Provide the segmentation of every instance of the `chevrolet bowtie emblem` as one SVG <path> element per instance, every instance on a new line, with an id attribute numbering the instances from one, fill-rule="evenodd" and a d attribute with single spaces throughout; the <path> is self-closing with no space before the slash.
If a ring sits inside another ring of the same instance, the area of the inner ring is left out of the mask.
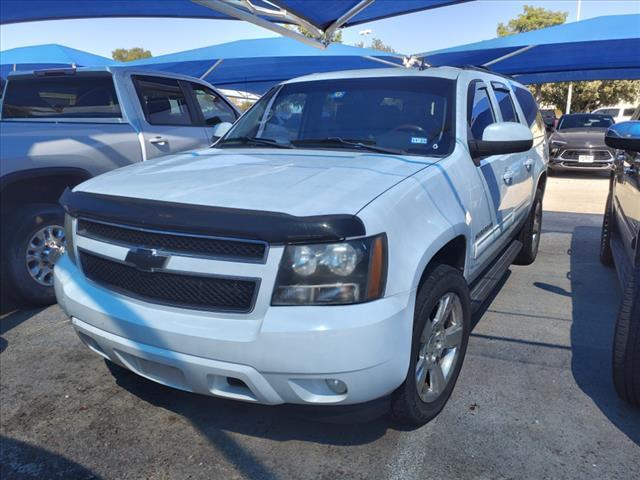
<path id="1" fill-rule="evenodd" d="M 151 272 L 157 269 L 164 268 L 169 258 L 169 257 L 158 254 L 155 249 L 136 248 L 130 250 L 125 258 L 125 262 L 142 271 Z"/>

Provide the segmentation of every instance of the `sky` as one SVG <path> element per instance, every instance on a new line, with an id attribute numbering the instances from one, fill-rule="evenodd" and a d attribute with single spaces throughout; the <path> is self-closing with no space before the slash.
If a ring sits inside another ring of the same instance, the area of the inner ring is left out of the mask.
<path id="1" fill-rule="evenodd" d="M 88 19 L 35 22 L 0 26 L 0 49 L 49 43 L 56 43 L 108 57 L 115 48 L 141 47 L 150 50 L 154 56 L 242 39 L 266 37 L 277 35 L 262 28 L 240 21 L 183 19 L 124 19 Z M 496 27 L 499 22 L 505 23 L 520 13 L 525 5 L 541 6 L 549 9 L 569 12 L 568 21 L 575 21 L 577 0 L 478 0 L 470 2 L 378 21 L 352 27 L 343 31 L 343 43 L 353 44 L 365 38 L 359 33 L 365 30 L 373 30 L 366 38 L 378 37 L 401 53 L 408 54 L 434 50 L 492 38 L 496 36 Z M 582 0 L 581 19 L 605 15 L 640 13 L 640 0 Z"/>

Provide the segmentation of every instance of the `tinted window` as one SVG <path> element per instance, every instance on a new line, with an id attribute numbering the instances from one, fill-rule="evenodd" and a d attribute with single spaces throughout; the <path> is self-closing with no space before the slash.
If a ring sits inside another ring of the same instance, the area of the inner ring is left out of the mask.
<path id="1" fill-rule="evenodd" d="M 527 89 L 519 87 L 514 85 L 513 87 L 516 98 L 519 103 L 525 117 L 525 119 L 528 125 L 531 126 L 535 123 L 538 110 L 537 104 L 532 94 Z M 554 116 L 553 111 L 549 111 L 548 116 Z"/>
<path id="2" fill-rule="evenodd" d="M 106 73 L 86 75 L 80 74 L 43 77 L 29 76 L 12 78 L 8 83 L 3 105 L 3 118 L 121 118 L 121 111 L 111 75 Z"/>
<path id="3" fill-rule="evenodd" d="M 558 130 L 574 128 L 606 128 L 612 125 L 614 122 L 612 118 L 608 116 L 589 114 L 579 114 L 575 115 L 565 115 L 561 117 L 558 126 Z"/>
<path id="4" fill-rule="evenodd" d="M 150 124 L 157 125 L 191 125 L 192 121 L 185 96 L 177 80 L 173 79 L 165 79 L 145 77 L 136 77 L 135 80 L 137 90 L 147 120 Z"/>
<path id="5" fill-rule="evenodd" d="M 306 148 L 336 148 L 353 149 L 358 147 L 341 144 L 336 139 L 359 143 L 421 155 L 447 155 L 454 146 L 453 109 L 454 82 L 448 79 L 430 78 L 383 77 L 373 78 L 339 79 L 289 83 L 263 97 L 246 115 L 241 118 L 219 146 L 236 146 L 241 138 L 259 138 Z"/>
<path id="6" fill-rule="evenodd" d="M 629 109 L 624 109 L 623 114 L 625 116 L 632 116 L 634 113 L 635 109 L 633 108 L 627 108 Z"/>
<path id="7" fill-rule="evenodd" d="M 613 117 L 617 116 L 619 112 L 619 108 L 601 108 L 603 109 L 598 109 L 593 112 L 593 113 L 601 115 L 608 115 Z"/>
<path id="8" fill-rule="evenodd" d="M 475 81 L 470 84 L 468 96 L 468 114 L 467 116 L 468 124 L 471 134 L 474 139 L 481 140 L 485 128 L 489 125 L 495 122 L 495 116 L 490 101 L 486 85 L 483 82 Z"/>
<path id="9" fill-rule="evenodd" d="M 207 87 L 199 84 L 192 83 L 192 88 L 198 104 L 204 117 L 206 124 L 212 126 L 222 122 L 234 123 L 236 119 L 236 114 L 228 104 L 217 95 L 214 91 Z"/>
<path id="10" fill-rule="evenodd" d="M 517 114 L 510 94 L 506 87 L 502 87 L 496 88 L 494 86 L 494 91 L 504 122 L 518 122 Z"/>

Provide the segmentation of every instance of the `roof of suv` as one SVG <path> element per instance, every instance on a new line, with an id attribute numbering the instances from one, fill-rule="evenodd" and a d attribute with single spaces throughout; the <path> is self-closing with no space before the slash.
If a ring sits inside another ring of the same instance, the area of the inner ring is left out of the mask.
<path id="1" fill-rule="evenodd" d="M 401 76 L 404 77 L 415 77 L 420 76 L 453 79 L 457 78 L 462 69 L 451 67 L 432 67 L 422 70 L 415 68 L 392 67 L 394 68 L 361 69 L 311 74 L 299 77 L 282 82 L 284 84 L 310 81 L 355 78 L 395 77 Z"/>

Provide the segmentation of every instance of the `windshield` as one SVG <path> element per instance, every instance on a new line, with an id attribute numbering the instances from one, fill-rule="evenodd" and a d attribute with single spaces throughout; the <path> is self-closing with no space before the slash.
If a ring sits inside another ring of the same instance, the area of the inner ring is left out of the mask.
<path id="1" fill-rule="evenodd" d="M 340 79 L 291 83 L 275 88 L 261 99 L 247 114 L 243 116 L 216 147 L 228 148 L 271 145 L 287 148 L 315 148 L 368 150 L 383 153 L 391 153 L 444 156 L 451 152 L 454 146 L 453 111 L 454 80 L 424 77 L 380 77 L 374 78 Z"/>
<path id="2" fill-rule="evenodd" d="M 602 115 L 573 115 L 563 116 L 560 121 L 558 126 L 558 130 L 561 130 L 575 128 L 607 128 L 613 124 L 614 122 L 611 117 Z"/>

